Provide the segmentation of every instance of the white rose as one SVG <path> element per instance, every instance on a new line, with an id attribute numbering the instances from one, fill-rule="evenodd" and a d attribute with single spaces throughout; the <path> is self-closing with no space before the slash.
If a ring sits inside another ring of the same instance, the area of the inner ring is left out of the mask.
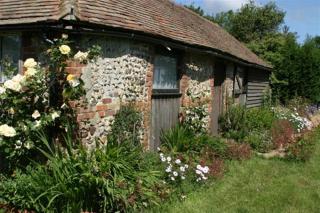
<path id="1" fill-rule="evenodd" d="M 37 62 L 32 58 L 28 58 L 24 63 L 24 67 L 27 68 L 33 68 L 37 66 Z"/>
<path id="2" fill-rule="evenodd" d="M 60 116 L 59 113 L 55 112 L 51 114 L 52 119 L 54 120 Z"/>
<path id="3" fill-rule="evenodd" d="M 69 54 L 71 50 L 69 46 L 67 45 L 61 45 L 59 48 L 59 49 L 62 55 L 63 54 L 64 55 L 68 55 Z"/>
<path id="4" fill-rule="evenodd" d="M 12 81 L 16 82 L 21 84 L 24 83 L 25 79 L 25 76 L 19 74 L 15 75 L 12 79 Z"/>
<path id="5" fill-rule="evenodd" d="M 34 68 L 28 68 L 26 72 L 25 73 L 26 76 L 31 77 L 29 76 L 34 76 L 37 72 L 38 71 Z"/>
<path id="6" fill-rule="evenodd" d="M 41 115 L 38 110 L 35 110 L 32 115 L 33 118 L 36 119 L 40 117 Z"/>
<path id="7" fill-rule="evenodd" d="M 20 83 L 17 82 L 12 80 L 8 80 L 4 83 L 4 87 L 11 90 L 18 92 L 23 88 L 21 86 Z"/>
<path id="8" fill-rule="evenodd" d="M 5 93 L 6 91 L 6 89 L 5 88 L 0 86 L 0 95 Z"/>
<path id="9" fill-rule="evenodd" d="M 62 38 L 64 39 L 68 39 L 68 35 L 66 34 L 62 34 Z"/>
<path id="10" fill-rule="evenodd" d="M 9 126 L 6 124 L 2 125 L 0 127 L 0 135 L 2 135 L 6 137 L 14 137 L 16 134 L 16 132 L 14 128 L 10 126 Z"/>
<path id="11" fill-rule="evenodd" d="M 83 52 L 79 51 L 74 55 L 74 59 L 79 61 L 82 62 L 86 60 L 88 56 L 88 52 Z"/>

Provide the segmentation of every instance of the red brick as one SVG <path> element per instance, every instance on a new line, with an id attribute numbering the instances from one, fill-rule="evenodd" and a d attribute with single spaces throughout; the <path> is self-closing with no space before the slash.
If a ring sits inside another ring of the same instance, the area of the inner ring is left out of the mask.
<path id="1" fill-rule="evenodd" d="M 106 115 L 105 111 L 99 111 L 98 113 L 100 118 L 101 116 L 101 118 L 106 116 Z"/>
<path id="2" fill-rule="evenodd" d="M 112 102 L 112 99 L 110 98 L 105 98 L 102 100 L 103 104 L 107 104 Z"/>
<path id="3" fill-rule="evenodd" d="M 96 108 L 97 111 L 106 111 L 108 109 L 107 105 L 97 105 Z"/>

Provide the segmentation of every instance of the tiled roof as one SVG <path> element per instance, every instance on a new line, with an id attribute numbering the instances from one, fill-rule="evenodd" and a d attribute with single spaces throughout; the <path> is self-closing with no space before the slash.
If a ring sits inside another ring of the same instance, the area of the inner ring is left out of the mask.
<path id="1" fill-rule="evenodd" d="M 75 16 L 80 21 L 92 23 L 106 26 L 138 31 L 145 33 L 164 37 L 191 45 L 201 46 L 214 49 L 241 59 L 252 64 L 256 64 L 266 67 L 271 67 L 267 63 L 262 60 L 232 36 L 219 26 L 201 17 L 182 6 L 177 5 L 168 0 L 0 0 L 0 25 L 12 24 L 31 23 L 46 21 L 56 21 L 62 18 L 70 12 L 70 8 L 74 8 Z"/>

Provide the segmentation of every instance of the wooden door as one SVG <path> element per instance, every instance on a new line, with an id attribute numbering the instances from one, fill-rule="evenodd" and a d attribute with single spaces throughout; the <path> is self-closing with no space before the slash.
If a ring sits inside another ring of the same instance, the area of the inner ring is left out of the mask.
<path id="1" fill-rule="evenodd" d="M 156 150 L 160 145 L 160 137 L 162 132 L 171 128 L 175 126 L 178 122 L 179 111 L 180 105 L 180 96 L 174 95 L 157 95 L 152 97 L 152 125 L 151 136 L 150 149 L 152 150 Z"/>
<path id="2" fill-rule="evenodd" d="M 213 135 L 217 135 L 219 127 L 218 126 L 218 121 L 219 117 L 223 112 L 223 83 L 226 77 L 226 69 L 224 64 L 223 63 L 219 63 L 215 65 L 214 74 L 214 90 L 212 106 L 211 119 L 211 132 Z"/>

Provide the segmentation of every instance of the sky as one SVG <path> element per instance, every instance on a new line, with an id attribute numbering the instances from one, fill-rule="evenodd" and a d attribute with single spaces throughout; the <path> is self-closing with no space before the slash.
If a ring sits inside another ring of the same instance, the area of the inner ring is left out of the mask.
<path id="1" fill-rule="evenodd" d="M 320 0 L 274 0 L 279 8 L 286 12 L 285 20 L 285 24 L 289 26 L 291 32 L 297 32 L 299 42 L 302 43 L 305 39 L 307 35 L 315 36 L 316 35 L 320 35 Z M 214 14 L 222 11 L 235 10 L 240 8 L 242 4 L 246 3 L 249 0 L 174 0 L 180 4 L 189 4 L 193 3 L 197 6 L 201 6 L 207 14 Z M 262 5 L 267 3 L 271 0 L 256 0 L 256 3 Z"/>

